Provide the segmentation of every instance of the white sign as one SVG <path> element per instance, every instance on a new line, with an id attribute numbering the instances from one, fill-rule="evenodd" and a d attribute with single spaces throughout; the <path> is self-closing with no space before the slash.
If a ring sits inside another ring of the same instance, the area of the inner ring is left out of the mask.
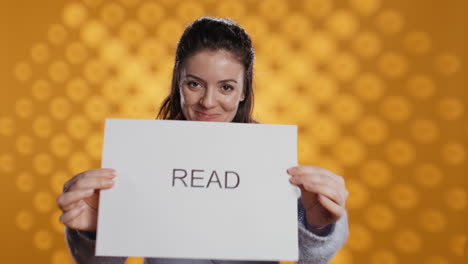
<path id="1" fill-rule="evenodd" d="M 295 188 L 289 183 L 288 168 L 297 165 L 297 127 L 290 125 L 271 125 L 181 121 L 107 119 L 106 122 L 102 162 L 102 168 L 113 168 L 117 170 L 116 182 L 113 188 L 101 192 L 97 234 L 96 256 L 129 256 L 175 258 L 241 260 L 298 260 L 297 198 Z"/>

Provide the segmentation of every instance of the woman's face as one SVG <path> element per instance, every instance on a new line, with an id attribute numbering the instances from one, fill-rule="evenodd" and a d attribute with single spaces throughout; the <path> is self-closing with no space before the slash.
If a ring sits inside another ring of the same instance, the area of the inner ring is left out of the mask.
<path id="1" fill-rule="evenodd" d="M 223 50 L 211 51 L 213 50 L 202 50 L 187 59 L 181 69 L 180 88 L 182 112 L 187 120 L 202 121 L 231 122 L 235 117 L 240 102 L 244 100 L 244 67 L 230 52 Z"/>

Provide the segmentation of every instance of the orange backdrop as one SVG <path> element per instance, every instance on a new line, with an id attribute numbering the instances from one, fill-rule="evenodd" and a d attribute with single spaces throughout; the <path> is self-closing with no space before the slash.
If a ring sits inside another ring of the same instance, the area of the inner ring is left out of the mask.
<path id="1" fill-rule="evenodd" d="M 0 1 L 0 59 L 0 149 L 1 223 L 0 250 L 3 263 L 70 263 L 55 202 L 64 182 L 79 171 L 99 167 L 104 119 L 110 117 L 154 119 L 159 104 L 168 91 L 176 41 L 187 23 L 202 15 L 232 17 L 251 33 L 257 53 L 255 72 L 256 102 L 255 116 L 263 123 L 287 123 L 299 125 L 300 163 L 322 166 L 343 175 L 350 191 L 349 203 L 350 235 L 347 245 L 333 258 L 333 263 L 411 263 L 444 264 L 461 262 L 466 248 L 466 137 L 468 130 L 466 111 L 468 2 L 463 0 L 440 1 L 412 0 L 337 0 L 255 1 L 108 0 L 40 1 Z M 140 263 L 142 259 L 134 258 L 127 263 Z"/>

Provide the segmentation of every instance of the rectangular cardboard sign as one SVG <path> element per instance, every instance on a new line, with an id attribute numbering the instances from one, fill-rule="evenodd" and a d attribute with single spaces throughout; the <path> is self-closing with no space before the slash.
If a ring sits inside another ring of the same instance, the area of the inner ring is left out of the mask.
<path id="1" fill-rule="evenodd" d="M 241 260 L 298 260 L 297 198 L 295 188 L 289 182 L 288 168 L 297 165 L 297 127 L 292 125 L 275 125 L 155 120 L 107 119 L 105 130 L 102 163 L 102 168 L 113 168 L 117 170 L 116 183 L 112 189 L 101 191 L 97 235 L 96 256 L 138 256 L 142 257 Z"/>

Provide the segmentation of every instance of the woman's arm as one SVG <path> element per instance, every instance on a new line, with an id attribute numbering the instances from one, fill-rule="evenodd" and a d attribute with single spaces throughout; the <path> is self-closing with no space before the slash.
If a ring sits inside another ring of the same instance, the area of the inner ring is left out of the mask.
<path id="1" fill-rule="evenodd" d="M 95 232 L 86 232 L 74 230 L 67 227 L 66 230 L 66 238 L 69 249 L 71 254 L 73 258 L 77 264 L 121 264 L 125 263 L 126 257 L 107 257 L 95 256 Z"/>
<path id="2" fill-rule="evenodd" d="M 348 236 L 348 225 L 346 212 L 344 213 L 338 221 L 326 227 L 320 235 L 314 233 L 307 227 L 307 223 L 305 211 L 300 199 L 298 200 L 299 240 L 299 259 L 298 264 L 324 264 L 328 263 L 345 242 Z"/>

